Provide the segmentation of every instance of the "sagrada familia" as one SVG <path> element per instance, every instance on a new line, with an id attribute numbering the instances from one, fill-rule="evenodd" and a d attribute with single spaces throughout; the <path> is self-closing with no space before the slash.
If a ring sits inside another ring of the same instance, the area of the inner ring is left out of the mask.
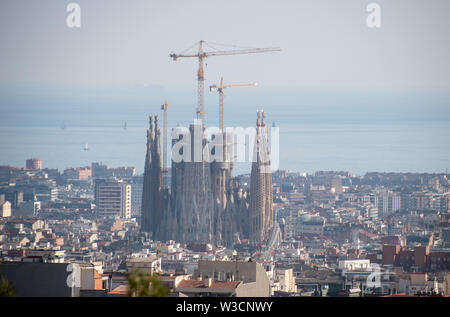
<path id="1" fill-rule="evenodd" d="M 251 173 L 250 190 L 244 190 L 238 187 L 237 181 L 232 175 L 234 164 L 227 150 L 234 135 L 223 133 L 223 160 L 208 160 L 203 155 L 200 160 L 172 161 L 170 188 L 163 185 L 163 169 L 161 155 L 161 133 L 158 124 L 158 116 L 150 117 L 149 129 L 147 131 L 147 148 L 145 161 L 141 221 L 141 230 L 147 233 L 156 241 L 165 241 L 172 240 L 183 243 L 200 242 L 228 246 L 247 238 L 252 245 L 267 245 L 270 241 L 274 231 L 272 175 L 271 176 L 268 141 L 268 131 L 265 121 L 265 111 L 258 111 Z M 205 127 L 200 121 L 189 126 L 191 136 L 200 131 L 200 145 L 206 145 Z M 172 146 L 182 138 L 177 138 L 172 136 Z M 193 147 L 199 144 L 192 137 L 190 141 Z M 191 158 L 195 157 L 192 150 Z"/>

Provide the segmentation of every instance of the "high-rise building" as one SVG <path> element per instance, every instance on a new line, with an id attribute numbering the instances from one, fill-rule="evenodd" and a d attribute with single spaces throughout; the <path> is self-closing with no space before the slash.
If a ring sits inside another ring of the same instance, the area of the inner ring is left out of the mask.
<path id="1" fill-rule="evenodd" d="M 26 169 L 31 170 L 41 170 L 42 168 L 42 163 L 41 159 L 37 158 L 31 158 L 26 160 Z"/>
<path id="2" fill-rule="evenodd" d="M 376 208 L 378 208 L 378 217 L 382 217 L 390 215 L 402 208 L 402 200 L 400 195 L 395 193 L 389 192 L 383 192 L 379 193 L 370 196 L 370 203 Z"/>
<path id="3" fill-rule="evenodd" d="M 287 211 L 286 218 L 285 217 L 284 237 L 287 241 L 288 240 L 292 238 L 295 237 L 296 233 L 296 225 L 301 211 L 300 209 L 295 207 L 296 206 L 290 206 L 286 207 Z"/>
<path id="4" fill-rule="evenodd" d="M 131 180 L 131 216 L 140 216 L 141 214 L 142 201 L 143 183 L 143 179 L 145 178 L 141 175 L 137 175 L 139 176 L 133 176 Z"/>
<path id="5" fill-rule="evenodd" d="M 128 184 L 121 180 L 105 179 L 97 179 L 95 182 L 95 196 L 96 210 L 99 217 L 110 217 L 131 218 L 131 185 Z"/>

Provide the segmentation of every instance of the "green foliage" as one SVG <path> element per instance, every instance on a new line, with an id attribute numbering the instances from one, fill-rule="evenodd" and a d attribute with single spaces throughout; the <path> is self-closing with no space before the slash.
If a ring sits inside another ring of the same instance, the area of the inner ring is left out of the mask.
<path id="1" fill-rule="evenodd" d="M 160 281 L 157 276 L 146 273 L 140 272 L 136 270 L 131 273 L 127 274 L 128 288 L 128 295 L 131 297 L 167 297 L 169 292 L 167 288 Z"/>
<path id="2" fill-rule="evenodd" d="M 13 297 L 15 294 L 15 290 L 11 283 L 4 277 L 1 278 L 0 289 L 0 297 Z"/>

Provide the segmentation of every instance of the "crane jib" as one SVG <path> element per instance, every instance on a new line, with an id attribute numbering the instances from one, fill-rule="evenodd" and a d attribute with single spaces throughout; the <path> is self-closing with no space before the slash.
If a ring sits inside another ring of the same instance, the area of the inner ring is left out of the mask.
<path id="1" fill-rule="evenodd" d="M 197 73 L 198 87 L 198 97 L 197 118 L 203 120 L 205 112 L 204 109 L 204 91 L 203 83 L 204 79 L 203 60 L 210 56 L 237 55 L 242 54 L 263 53 L 268 52 L 281 51 L 281 48 L 277 47 L 263 48 L 250 48 L 234 50 L 213 51 L 209 52 L 203 52 L 203 44 L 208 42 L 200 41 L 198 53 L 194 54 L 175 54 L 173 53 L 169 55 L 175 61 L 179 58 L 199 58 L 199 68 Z"/>

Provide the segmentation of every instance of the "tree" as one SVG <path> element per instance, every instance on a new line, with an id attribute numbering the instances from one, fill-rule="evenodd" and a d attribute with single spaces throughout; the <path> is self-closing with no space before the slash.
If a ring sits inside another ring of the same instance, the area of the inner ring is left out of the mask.
<path id="1" fill-rule="evenodd" d="M 329 297 L 335 297 L 339 296 L 340 292 L 342 288 L 340 284 L 332 283 L 333 284 L 329 284 L 327 295 Z"/>
<path id="2" fill-rule="evenodd" d="M 0 289 L 0 297 L 13 297 L 15 294 L 15 290 L 12 284 L 4 277 L 1 278 Z"/>
<path id="3" fill-rule="evenodd" d="M 160 281 L 157 276 L 146 273 L 141 272 L 135 270 L 131 273 L 127 274 L 128 288 L 128 295 L 131 297 L 167 297 L 169 292 L 167 288 Z"/>

